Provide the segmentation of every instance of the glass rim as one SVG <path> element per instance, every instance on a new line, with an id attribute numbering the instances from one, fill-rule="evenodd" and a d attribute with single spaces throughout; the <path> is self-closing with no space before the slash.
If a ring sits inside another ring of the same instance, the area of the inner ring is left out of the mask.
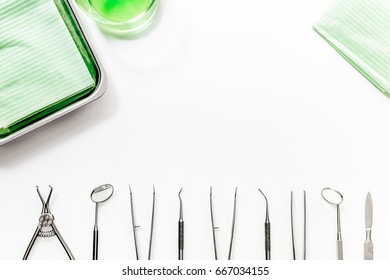
<path id="1" fill-rule="evenodd" d="M 141 25 L 146 21 L 147 23 L 153 17 L 156 11 L 158 0 L 150 0 L 149 4 L 145 10 L 135 17 L 125 21 L 112 21 L 107 19 L 103 17 L 90 5 L 88 0 L 90 10 L 90 14 L 93 19 L 100 25 L 114 31 L 121 32 L 128 32 L 136 28 Z M 129 25 L 129 28 L 119 28 L 121 27 L 125 27 Z"/>

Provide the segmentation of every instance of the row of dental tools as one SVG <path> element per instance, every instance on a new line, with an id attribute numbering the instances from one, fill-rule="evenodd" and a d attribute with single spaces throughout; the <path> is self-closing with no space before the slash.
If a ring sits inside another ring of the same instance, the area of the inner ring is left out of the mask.
<path id="1" fill-rule="evenodd" d="M 341 232 L 341 221 L 340 206 L 344 199 L 342 194 L 338 191 L 330 188 L 325 188 L 321 190 L 321 195 L 326 202 L 336 206 L 337 214 L 336 220 L 337 224 L 336 242 L 337 248 L 337 260 L 343 260 L 343 244 Z M 373 220 L 373 204 L 370 192 L 368 191 L 365 202 L 365 219 L 366 239 L 364 245 L 364 260 L 373 260 L 373 244 L 371 236 Z M 267 197 L 260 188 L 258 190 L 264 198 L 266 210 L 264 226 L 265 250 L 265 260 L 271 260 L 271 224 L 269 214 L 269 206 Z M 306 191 L 303 191 L 303 252 L 302 259 L 307 260 L 307 200 Z M 290 222 L 291 230 L 292 250 L 293 260 L 297 259 L 295 242 L 294 223 L 294 200 L 293 191 L 290 192 Z M 216 244 L 216 239 L 215 230 L 219 228 L 215 226 L 214 222 L 212 198 L 212 187 L 210 187 L 210 206 L 212 233 L 215 259 L 218 259 Z M 236 212 L 236 208 L 237 188 L 236 188 L 234 200 L 233 220 L 232 225 L 230 244 L 228 260 L 230 260 L 234 235 Z"/>
<path id="2" fill-rule="evenodd" d="M 343 197 L 340 192 L 329 188 L 325 188 L 320 192 L 325 201 L 336 206 L 337 212 L 337 258 L 341 261 L 343 258 L 343 248 L 341 231 L 340 205 L 343 201 Z M 371 238 L 371 234 L 373 210 L 371 194 L 369 192 L 366 197 L 365 208 L 366 240 L 364 246 L 364 260 L 373 260 L 373 244 Z M 266 210 L 265 212 L 264 233 L 265 260 L 271 260 L 271 224 L 270 219 L 268 198 L 259 187 L 260 194 L 264 197 Z M 181 195 L 183 188 L 181 188 L 178 194 L 180 204 L 179 205 L 178 238 L 178 260 L 184 260 L 184 229 L 183 206 Z M 302 259 L 307 260 L 307 200 L 306 191 L 303 191 L 303 250 Z M 218 261 L 218 255 L 216 237 L 216 231 L 218 228 L 215 224 L 213 205 L 213 190 L 210 186 L 210 210 L 214 255 L 214 259 Z M 297 259 L 295 242 L 294 223 L 294 198 L 292 190 L 290 196 L 290 220 L 291 230 L 292 250 L 293 260 Z M 229 249 L 228 260 L 231 260 L 236 220 L 237 198 L 237 194 L 238 188 L 236 187 L 234 195 L 233 213 Z M 153 201 L 153 213 L 154 211 L 154 199 Z"/>
<path id="3" fill-rule="evenodd" d="M 42 208 L 37 227 L 23 257 L 23 260 L 28 259 L 31 250 L 38 237 L 42 237 L 46 238 L 56 236 L 64 249 L 70 260 L 74 260 L 74 256 L 65 242 L 58 230 L 54 222 L 54 217 L 50 210 L 49 205 L 53 190 L 49 185 L 50 191 L 45 201 L 37 185 L 36 190 L 40 199 L 42 204 Z M 98 257 L 99 232 L 98 225 L 98 206 L 109 199 L 114 194 L 114 189 L 112 185 L 108 184 L 104 184 L 93 189 L 90 196 L 91 200 L 95 203 L 95 219 L 93 233 L 93 240 L 92 259 L 97 261 Z M 329 188 L 324 188 L 321 192 L 322 198 L 328 203 L 336 206 L 336 218 L 337 230 L 336 235 L 337 255 L 337 259 L 343 260 L 343 244 L 341 230 L 341 205 L 344 199 L 343 195 L 339 191 Z M 364 260 L 373 260 L 374 256 L 373 251 L 373 243 L 371 237 L 373 218 L 373 204 L 370 192 L 368 191 L 365 202 L 365 221 L 366 239 L 364 245 Z M 263 191 L 259 188 L 260 195 L 265 199 L 264 241 L 265 255 L 265 260 L 271 260 L 271 227 L 268 198 Z M 181 196 L 184 188 L 180 188 L 178 195 L 179 201 L 178 240 L 178 260 L 184 260 L 184 246 L 185 228 L 183 210 L 183 201 Z M 219 259 L 217 248 L 216 230 L 213 207 L 213 188 L 210 187 L 209 201 L 214 257 L 215 261 Z M 140 260 L 136 231 L 139 226 L 135 223 L 135 215 L 132 189 L 129 185 L 131 221 L 136 259 Z M 303 252 L 302 259 L 307 260 L 307 206 L 306 191 L 303 191 Z M 228 260 L 231 260 L 232 254 L 236 221 L 237 198 L 238 188 L 236 187 L 234 194 L 233 208 L 231 230 L 229 247 Z M 294 221 L 294 195 L 291 190 L 290 197 L 290 218 L 292 249 L 292 256 L 295 261 L 297 258 L 295 242 Z M 153 186 L 152 208 L 151 215 L 148 254 L 148 260 L 150 260 L 152 255 L 152 246 L 154 226 L 156 194 L 155 187 Z"/>
<path id="4" fill-rule="evenodd" d="M 95 221 L 93 235 L 93 245 L 92 260 L 98 260 L 98 238 L 99 234 L 98 225 L 98 205 L 108 200 L 114 193 L 114 189 L 112 185 L 108 184 L 104 184 L 95 188 L 90 195 L 91 199 L 95 204 Z M 136 230 L 140 227 L 135 223 L 135 215 L 133 197 L 133 193 L 131 188 L 129 185 L 130 201 L 130 206 L 131 220 L 132 230 L 136 260 L 140 260 L 138 246 Z M 152 259 L 151 258 L 152 248 L 153 232 L 154 228 L 155 204 L 155 187 L 153 187 L 152 210 L 150 228 L 149 242 L 148 255 L 148 260 Z"/>
<path id="5" fill-rule="evenodd" d="M 179 208 L 178 231 L 178 260 L 184 260 L 184 249 L 185 231 L 185 227 L 183 209 L 183 201 L 181 195 L 184 188 L 180 188 L 178 195 L 179 201 Z M 138 247 L 137 243 L 136 230 L 139 226 L 136 225 L 134 215 L 133 196 L 131 188 L 129 186 L 130 194 L 130 204 L 132 224 L 135 250 L 136 254 L 136 259 L 139 260 Z M 237 193 L 238 188 L 236 188 L 234 194 L 233 217 L 232 221 L 230 242 L 229 249 L 228 260 L 230 260 L 232 256 L 233 243 L 234 237 L 236 215 Z M 213 204 L 213 198 L 212 187 L 210 187 L 210 208 L 212 228 L 215 259 L 218 260 L 217 246 L 216 241 L 216 236 L 215 232 L 218 228 L 214 225 Z M 153 194 L 152 211 L 150 231 L 148 260 L 152 259 L 151 258 L 152 243 L 154 224 L 155 202 L 155 189 L 153 185 Z"/>

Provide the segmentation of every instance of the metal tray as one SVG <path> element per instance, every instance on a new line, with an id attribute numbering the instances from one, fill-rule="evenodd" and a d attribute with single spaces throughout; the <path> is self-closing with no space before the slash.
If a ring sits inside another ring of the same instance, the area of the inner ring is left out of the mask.
<path id="1" fill-rule="evenodd" d="M 67 28 L 66 29 L 70 33 L 69 28 L 69 24 L 73 24 L 74 29 L 72 36 L 75 46 L 82 41 L 83 47 L 88 50 L 88 54 L 92 61 L 94 66 L 94 77 L 92 77 L 94 83 L 93 86 L 93 90 L 82 96 L 76 97 L 74 95 L 72 101 L 67 100 L 69 104 L 63 106 L 57 105 L 61 102 L 59 101 L 55 104 L 49 104 L 53 108 L 45 107 L 40 115 L 38 112 L 33 121 L 24 125 L 16 126 L 16 129 L 5 136 L 0 135 L 0 146 L 11 141 L 60 117 L 95 100 L 103 95 L 107 87 L 107 79 L 100 62 L 91 44 L 90 37 L 86 33 L 75 10 L 75 4 L 69 0 L 55 0 L 56 5 L 65 5 L 69 14 L 60 14 Z M 25 116 L 25 120 L 29 118 L 33 115 Z M 75 38 L 75 33 L 77 34 L 78 38 Z M 76 49 L 80 51 L 79 45 Z M 1 39 L 0 41 L 0 51 L 1 49 Z M 70 23 L 65 21 L 73 21 Z M 86 56 L 85 52 L 82 56 Z M 89 67 L 87 71 L 91 71 Z M 0 91 L 1 89 L 1 83 L 0 85 Z"/>

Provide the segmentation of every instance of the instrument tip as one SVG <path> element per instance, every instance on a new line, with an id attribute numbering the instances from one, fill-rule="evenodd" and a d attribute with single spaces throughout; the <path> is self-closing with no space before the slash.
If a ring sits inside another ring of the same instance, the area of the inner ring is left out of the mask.
<path id="1" fill-rule="evenodd" d="M 267 199 L 265 195 L 260 188 L 258 188 L 259 192 L 263 195 L 265 199 Z"/>

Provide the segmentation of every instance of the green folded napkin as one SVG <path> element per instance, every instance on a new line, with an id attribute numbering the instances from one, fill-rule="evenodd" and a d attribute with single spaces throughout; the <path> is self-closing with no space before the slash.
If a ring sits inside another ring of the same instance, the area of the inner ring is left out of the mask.
<path id="1" fill-rule="evenodd" d="M 337 0 L 314 26 L 315 31 L 319 34 L 338 52 L 382 92 L 388 94 L 390 93 L 390 0 Z"/>
<path id="2" fill-rule="evenodd" d="M 96 85 L 96 75 L 94 66 L 91 56 L 83 45 L 82 39 L 78 35 L 78 27 L 74 24 L 67 2 L 60 0 L 0 0 L 0 139 L 14 132 L 67 106 L 76 100 L 91 93 Z"/>

